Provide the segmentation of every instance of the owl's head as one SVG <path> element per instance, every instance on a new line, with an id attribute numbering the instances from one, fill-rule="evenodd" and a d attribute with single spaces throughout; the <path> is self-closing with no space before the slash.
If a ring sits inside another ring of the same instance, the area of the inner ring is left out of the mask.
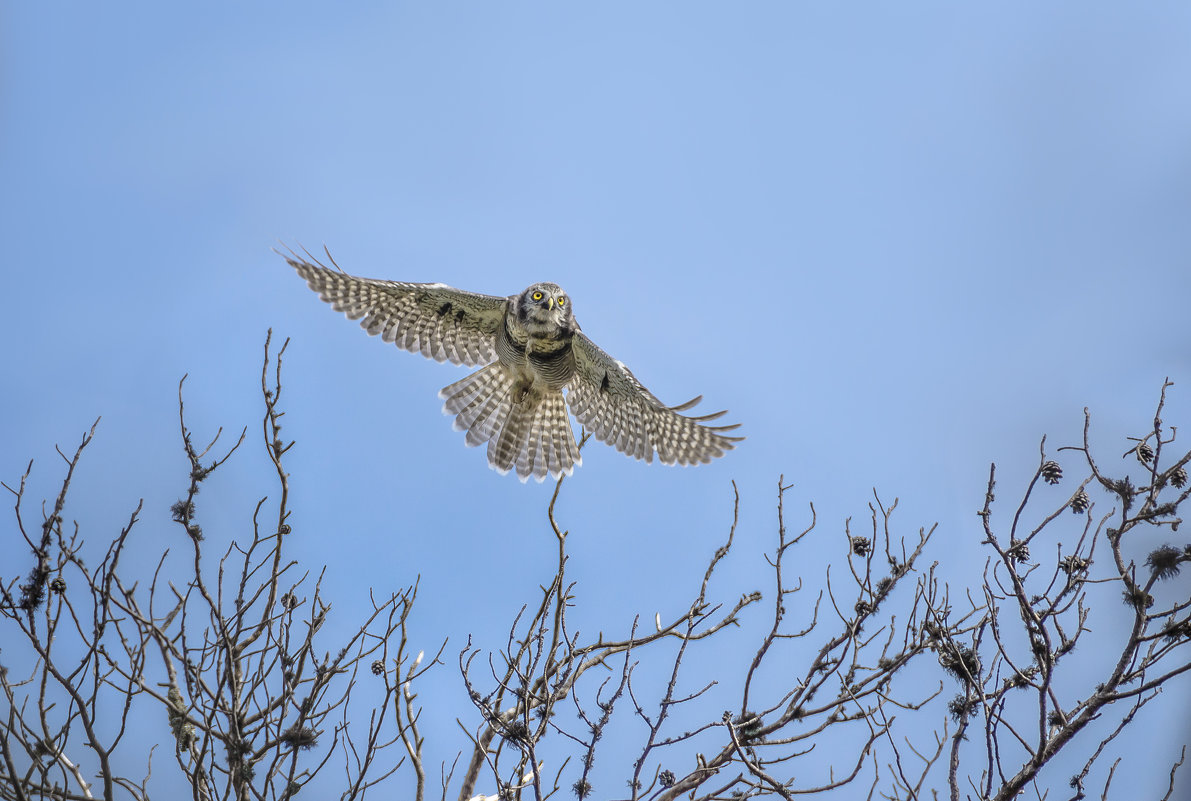
<path id="1" fill-rule="evenodd" d="M 518 321 L 534 336 L 556 336 L 573 331 L 575 327 L 570 299 L 558 284 L 547 282 L 534 284 L 523 291 L 517 299 L 516 309 Z"/>

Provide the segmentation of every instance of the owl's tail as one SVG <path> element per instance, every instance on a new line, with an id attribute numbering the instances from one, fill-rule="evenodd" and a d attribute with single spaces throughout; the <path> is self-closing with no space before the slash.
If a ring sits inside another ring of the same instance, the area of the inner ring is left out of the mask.
<path id="1" fill-rule="evenodd" d="M 570 474 L 582 460 L 572 432 L 564 397 L 560 391 L 531 387 L 520 400 L 514 401 L 514 377 L 498 361 L 440 390 L 440 396 L 445 400 L 443 411 L 456 416 L 454 428 L 466 431 L 466 444 L 473 447 L 487 441 L 489 465 L 504 474 L 515 467 L 521 482 L 532 476 L 540 482 L 548 475 L 556 478 Z"/>

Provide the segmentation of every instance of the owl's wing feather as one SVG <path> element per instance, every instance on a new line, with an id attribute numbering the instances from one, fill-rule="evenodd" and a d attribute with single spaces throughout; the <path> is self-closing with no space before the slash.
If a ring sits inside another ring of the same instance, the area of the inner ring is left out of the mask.
<path id="1" fill-rule="evenodd" d="M 611 357 L 581 332 L 575 332 L 572 343 L 576 372 L 568 386 L 567 400 L 576 419 L 596 437 L 630 456 L 652 463 L 655 452 L 661 463 L 682 465 L 706 463 L 732 449 L 743 438 L 725 434 L 739 425 L 711 426 L 705 424 L 720 417 L 724 411 L 698 416 L 687 416 L 679 413 L 690 409 L 701 400 L 699 396 L 685 403 L 668 407 L 644 387 L 625 365 Z"/>
<path id="2" fill-rule="evenodd" d="M 371 335 L 377 335 L 401 348 L 437 360 L 472 366 L 486 365 L 496 360 L 495 339 L 503 320 L 506 298 L 467 292 L 439 284 L 398 282 L 356 277 L 324 265 L 308 254 L 309 261 L 293 253 L 283 256 L 322 298 L 351 319 L 362 319 L 361 325 Z"/>

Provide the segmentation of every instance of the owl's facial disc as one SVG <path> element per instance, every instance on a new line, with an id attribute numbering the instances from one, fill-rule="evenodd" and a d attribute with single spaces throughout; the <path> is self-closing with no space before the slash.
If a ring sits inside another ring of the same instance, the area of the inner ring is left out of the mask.
<path id="1" fill-rule="evenodd" d="M 561 287 L 552 283 L 540 283 L 532 286 L 523 292 L 518 301 L 518 315 L 524 325 L 536 334 L 556 334 L 561 329 L 568 328 L 571 314 L 569 299 Z"/>

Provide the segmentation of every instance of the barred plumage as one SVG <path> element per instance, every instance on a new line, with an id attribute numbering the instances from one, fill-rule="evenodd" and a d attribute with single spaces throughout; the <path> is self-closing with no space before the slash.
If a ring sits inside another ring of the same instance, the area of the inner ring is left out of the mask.
<path id="1" fill-rule="evenodd" d="M 504 314 L 506 299 L 456 290 L 441 284 L 418 284 L 358 278 L 320 264 L 302 261 L 294 256 L 286 259 L 317 293 L 335 309 L 346 313 L 349 319 L 363 319 L 360 324 L 371 335 L 377 335 L 401 348 L 436 360 L 471 366 L 486 365 L 496 358 L 494 340 Z"/>
<path id="2" fill-rule="evenodd" d="M 582 460 L 568 419 L 567 404 L 578 421 L 598 439 L 635 458 L 679 465 L 706 463 L 730 450 L 743 438 L 726 434 L 738 426 L 707 426 L 726 412 L 697 416 L 680 414 L 695 406 L 702 397 L 669 408 L 645 388 L 625 365 L 611 357 L 581 332 L 566 294 L 554 283 L 539 283 L 508 299 L 466 292 L 439 284 L 419 284 L 359 278 L 291 253 L 286 259 L 322 298 L 351 319 L 359 319 L 368 333 L 429 358 L 483 368 L 442 389 L 444 412 L 455 416 L 455 428 L 465 431 L 469 447 L 487 443 L 488 464 L 503 473 L 515 469 L 520 479 L 568 476 Z"/>

